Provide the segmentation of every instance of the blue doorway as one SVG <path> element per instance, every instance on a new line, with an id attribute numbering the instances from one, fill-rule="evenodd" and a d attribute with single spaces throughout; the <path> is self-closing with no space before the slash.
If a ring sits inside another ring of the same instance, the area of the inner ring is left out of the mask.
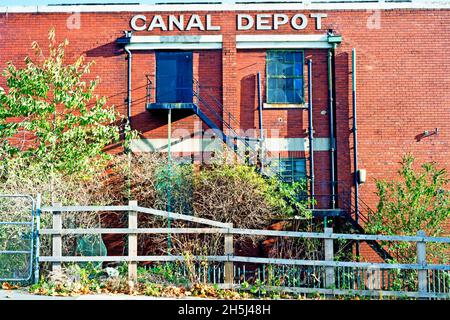
<path id="1" fill-rule="evenodd" d="M 156 52 L 156 103 L 192 103 L 193 99 L 193 77 L 192 52 L 181 51 L 175 52 Z"/>

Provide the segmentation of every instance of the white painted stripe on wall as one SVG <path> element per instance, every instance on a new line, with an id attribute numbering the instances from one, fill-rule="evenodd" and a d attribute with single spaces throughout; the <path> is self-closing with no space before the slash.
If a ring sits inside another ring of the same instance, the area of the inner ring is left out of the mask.
<path id="1" fill-rule="evenodd" d="M 172 139 L 171 151 L 178 153 L 190 152 L 213 151 L 223 147 L 223 143 L 218 139 L 208 139 L 190 138 L 181 140 L 177 139 Z M 163 138 L 154 138 L 152 139 L 136 139 L 131 142 L 131 150 L 134 152 L 167 152 L 168 144 L 168 140 Z"/>
<path id="2" fill-rule="evenodd" d="M 140 5 L 97 5 L 99 6 L 85 5 L 51 6 L 0 6 L 0 13 L 62 13 L 85 12 L 159 12 L 184 11 L 188 12 L 209 11 L 284 11 L 293 10 L 291 11 L 301 10 L 381 10 L 404 9 L 450 9 L 450 2 L 443 0 L 415 0 L 412 2 L 352 2 L 306 3 L 277 3 L 271 4 L 267 3 L 251 4 L 166 4 L 158 5 L 154 4 Z"/>
<path id="3" fill-rule="evenodd" d="M 328 39 L 327 35 L 320 34 L 318 35 L 300 35 L 296 34 L 274 35 L 236 35 L 236 45 L 237 49 L 274 49 L 293 48 L 297 49 L 308 48 L 330 48 L 333 46 L 328 43 Z"/>
<path id="4" fill-rule="evenodd" d="M 270 151 L 309 151 L 309 142 L 308 138 L 267 138 L 266 141 L 266 148 Z M 329 151 L 330 147 L 329 140 L 328 138 L 314 138 L 314 151 Z"/>
<path id="5" fill-rule="evenodd" d="M 207 139 L 191 138 L 182 140 L 174 139 L 172 141 L 171 151 L 177 153 L 184 153 L 222 150 L 224 146 L 223 142 L 219 139 Z M 265 143 L 266 149 L 272 152 L 291 151 L 309 151 L 309 142 L 308 138 L 266 138 Z M 167 139 L 163 138 L 154 138 L 152 139 L 137 139 L 132 141 L 131 146 L 132 151 L 137 152 L 167 152 Z M 329 151 L 330 149 L 329 138 L 314 138 L 314 151 Z M 249 144 L 257 150 L 257 142 L 250 141 Z"/>

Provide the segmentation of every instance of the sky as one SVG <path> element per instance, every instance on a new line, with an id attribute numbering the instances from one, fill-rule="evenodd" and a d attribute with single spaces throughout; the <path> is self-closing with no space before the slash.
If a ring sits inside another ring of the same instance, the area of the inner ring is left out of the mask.
<path id="1" fill-rule="evenodd" d="M 140 4 L 159 2 L 171 2 L 175 3 L 180 2 L 188 2 L 185 0 L 0 0 L 0 6 L 5 6 L 20 5 L 18 6 L 27 5 L 44 5 L 48 4 L 77 3 L 142 3 Z M 219 0 L 224 3 L 229 2 L 234 2 L 234 0 Z M 425 1 L 427 0 L 414 0 L 416 2 Z M 209 1 L 207 0 L 196 0 L 197 2 L 204 1 Z M 213 2 L 216 0 L 208 0 Z M 194 2 L 195 0 L 190 0 Z M 259 0 L 252 0 L 257 1 Z M 445 0 L 438 0 L 443 1 Z"/>

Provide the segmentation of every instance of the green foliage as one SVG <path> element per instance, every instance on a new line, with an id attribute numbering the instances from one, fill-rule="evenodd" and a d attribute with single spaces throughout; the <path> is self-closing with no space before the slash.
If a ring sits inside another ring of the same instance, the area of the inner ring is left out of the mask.
<path id="1" fill-rule="evenodd" d="M 424 230 L 428 236 L 438 236 L 442 234 L 445 222 L 450 218 L 450 201 L 449 180 L 446 170 L 437 168 L 435 163 L 425 163 L 418 168 L 414 167 L 414 156 L 407 155 L 402 158 L 399 174 L 399 181 L 377 181 L 377 194 L 380 200 L 377 207 L 377 211 L 371 215 L 367 227 L 368 232 L 376 234 L 401 235 L 416 235 L 419 230 Z M 415 244 L 406 242 L 383 243 L 400 261 L 411 262 L 415 261 Z M 438 244 L 431 245 L 427 250 L 430 258 L 444 259 L 446 255 L 442 246 Z"/>
<path id="2" fill-rule="evenodd" d="M 193 180 L 194 168 L 192 164 L 172 164 L 169 166 L 165 164 L 157 167 L 155 174 L 155 185 L 157 196 L 162 199 L 167 199 L 167 204 L 171 204 L 165 209 L 170 209 L 170 211 L 175 211 L 184 214 L 188 214 L 192 213 Z"/>
<path id="3" fill-rule="evenodd" d="M 252 167 L 246 165 L 236 164 L 215 164 L 209 168 L 205 168 L 197 173 L 194 182 L 197 190 L 201 190 L 205 186 L 213 185 L 224 193 L 223 199 L 234 193 L 241 196 L 235 196 L 234 201 L 242 200 L 247 194 L 249 198 L 247 202 L 251 207 L 247 208 L 244 204 L 239 206 L 236 203 L 235 209 L 243 208 L 247 209 L 247 215 L 250 211 L 258 210 L 265 206 L 277 216 L 286 217 L 297 215 L 308 217 L 310 213 L 307 210 L 309 202 L 302 197 L 306 189 L 306 182 L 295 182 L 291 184 L 282 182 L 275 178 L 268 179 L 263 177 Z M 260 204 L 258 205 L 253 205 L 251 197 Z M 244 194 L 238 194 L 242 190 Z M 210 194 L 214 190 L 209 190 Z"/>
<path id="4" fill-rule="evenodd" d="M 266 290 L 264 281 L 260 280 L 261 279 L 256 279 L 254 283 L 250 289 L 251 294 L 264 295 L 267 293 L 267 288 Z"/>
<path id="5" fill-rule="evenodd" d="M 10 61 L 3 73 L 8 89 L 0 88 L 0 129 L 1 159 L 6 160 L 14 156 L 24 158 L 31 163 L 39 163 L 44 171 L 56 170 L 68 173 L 79 172 L 89 172 L 96 164 L 107 158 L 104 147 L 119 139 L 119 127 L 113 124 L 120 119 L 114 108 L 106 106 L 106 98 L 93 94 L 99 82 L 98 78 L 88 81 L 84 80 L 94 62 L 86 62 L 82 55 L 72 63 L 67 63 L 65 51 L 69 40 L 57 44 L 54 29 L 49 34 L 49 45 L 48 56 L 44 57 L 44 52 L 36 41 L 32 45 L 36 56 L 25 58 L 25 67 L 19 68 Z"/>
<path id="6" fill-rule="evenodd" d="M 138 278 L 140 282 L 151 283 L 173 284 L 182 285 L 187 285 L 189 282 L 188 278 L 183 274 L 183 270 L 182 265 L 178 263 L 167 262 L 165 263 L 156 264 L 146 267 L 138 267 Z"/>
<path id="7" fill-rule="evenodd" d="M 270 180 L 267 192 L 265 193 L 267 201 L 277 207 L 286 216 L 300 215 L 305 218 L 312 218 L 311 212 L 307 210 L 309 207 L 311 202 L 304 197 L 307 189 L 306 180 L 293 182 L 294 183 L 285 183 L 275 178 Z"/>

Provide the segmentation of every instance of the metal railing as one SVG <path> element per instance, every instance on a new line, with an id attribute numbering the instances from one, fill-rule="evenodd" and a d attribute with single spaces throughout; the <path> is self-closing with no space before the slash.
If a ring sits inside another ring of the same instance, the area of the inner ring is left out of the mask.
<path id="1" fill-rule="evenodd" d="M 215 255 L 193 256 L 194 261 L 208 261 L 208 267 L 197 265 L 199 271 L 197 276 L 207 282 L 217 283 L 222 288 L 245 289 L 244 284 L 261 284 L 266 290 L 280 290 L 288 292 L 334 295 L 392 296 L 397 297 L 450 299 L 450 265 L 426 263 L 426 243 L 437 243 L 450 244 L 450 238 L 438 237 L 427 237 L 421 233 L 416 236 L 395 236 L 333 233 L 332 228 L 327 228 L 324 233 L 246 229 L 235 228 L 230 224 L 197 217 L 141 207 L 133 200 L 129 205 L 119 206 L 64 206 L 56 205 L 41 208 L 42 212 L 52 213 L 53 228 L 39 230 L 40 235 L 48 235 L 52 237 L 52 256 L 38 256 L 39 262 L 50 262 L 55 270 L 61 269 L 61 263 L 74 262 L 127 262 L 130 279 L 137 280 L 137 263 L 142 262 L 185 262 L 185 255 L 161 255 L 141 256 L 137 254 L 137 235 L 144 234 L 211 234 L 224 236 L 223 255 Z M 233 235 L 297 239 L 323 241 L 323 260 L 314 260 L 239 256 L 234 254 Z M 338 240 L 373 241 L 396 241 L 417 243 L 417 263 L 411 264 L 336 261 L 334 249 Z M 128 254 L 124 256 L 63 256 L 61 236 L 81 234 L 128 234 Z M 91 212 L 115 212 L 128 214 L 128 228 L 83 228 L 62 229 L 62 213 Z M 184 228 L 138 228 L 138 213 L 202 224 L 208 227 Z"/>

